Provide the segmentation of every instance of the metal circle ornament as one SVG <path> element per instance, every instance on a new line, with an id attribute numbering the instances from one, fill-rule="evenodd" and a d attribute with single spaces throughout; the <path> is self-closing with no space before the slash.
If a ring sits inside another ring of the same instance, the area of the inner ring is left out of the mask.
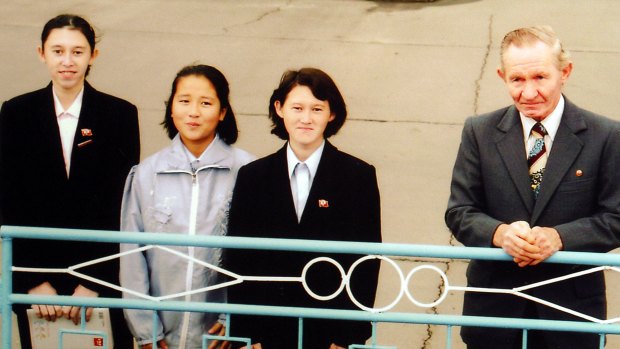
<path id="1" fill-rule="evenodd" d="M 405 291 L 409 300 L 419 307 L 430 308 L 435 306 L 441 303 L 447 296 L 449 288 L 449 283 L 447 277 L 444 272 L 437 267 L 432 265 L 422 265 L 413 269 L 407 276 L 405 284 Z M 443 291 L 440 296 L 436 301 L 429 303 L 425 303 L 417 301 L 409 291 L 408 285 L 412 278 L 414 274 L 423 269 L 429 269 L 434 271 L 438 273 L 442 279 L 445 285 Z"/>
<path id="2" fill-rule="evenodd" d="M 323 301 L 330 300 L 334 298 L 339 294 L 340 294 L 345 286 L 345 283 L 348 284 L 347 279 L 345 272 L 343 268 L 338 262 L 331 258 L 327 257 L 317 257 L 306 264 L 302 272 L 301 281 L 304 288 L 309 295 L 316 299 Z M 319 295 L 312 291 L 308 285 L 306 278 L 308 271 L 312 265 L 319 263 L 320 262 L 327 262 L 333 264 L 337 268 L 340 273 L 341 277 L 341 282 L 337 290 L 330 295 L 324 296 Z"/>
<path id="3" fill-rule="evenodd" d="M 401 270 L 397 264 L 392 260 L 386 257 L 379 255 L 369 255 L 361 258 L 354 262 L 351 266 L 347 275 L 347 281 L 346 286 L 347 292 L 351 301 L 361 309 L 366 311 L 375 313 L 379 312 L 383 312 L 392 309 L 401 299 L 405 291 L 405 279 L 403 274 Z M 358 265 L 365 261 L 372 259 L 378 259 L 386 262 L 391 265 L 397 272 L 399 276 L 400 282 L 401 287 L 398 295 L 393 302 L 384 307 L 378 308 L 374 308 L 368 307 L 359 302 L 355 297 L 351 289 L 350 282 L 351 276 Z"/>

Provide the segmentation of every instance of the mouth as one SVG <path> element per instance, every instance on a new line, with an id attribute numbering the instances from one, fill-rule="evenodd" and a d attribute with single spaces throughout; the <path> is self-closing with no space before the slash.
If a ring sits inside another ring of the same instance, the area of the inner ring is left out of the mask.
<path id="1" fill-rule="evenodd" d="M 199 123 L 189 122 L 191 123 L 187 123 L 185 124 L 191 127 L 196 127 L 201 125 Z"/>
<path id="2" fill-rule="evenodd" d="M 71 77 L 78 73 L 75 71 L 59 71 L 59 74 L 63 77 Z"/>
<path id="3" fill-rule="evenodd" d="M 527 109 L 534 109 L 539 107 L 543 104 L 541 103 L 521 103 L 521 105 Z"/>

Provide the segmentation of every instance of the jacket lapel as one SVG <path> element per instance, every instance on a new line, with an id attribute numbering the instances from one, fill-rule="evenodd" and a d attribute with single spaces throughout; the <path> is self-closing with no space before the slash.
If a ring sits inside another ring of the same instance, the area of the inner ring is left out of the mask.
<path id="1" fill-rule="evenodd" d="M 565 109 L 550 153 L 546 165 L 540 192 L 537 200 L 534 209 L 531 219 L 532 224 L 536 222 L 549 202 L 560 183 L 580 153 L 584 145 L 580 138 L 575 134 L 587 128 L 587 126 L 576 106 L 565 99 Z"/>
<path id="2" fill-rule="evenodd" d="M 275 202 L 278 206 L 277 211 L 273 212 L 281 212 L 286 222 L 286 226 L 295 227 L 299 225 L 296 212 L 291 189 L 290 180 L 288 174 L 287 151 L 287 144 L 285 144 L 275 155 L 273 166 L 273 175 L 271 179 L 271 188 L 273 189 L 272 193 L 278 193 L 274 196 Z"/>
<path id="3" fill-rule="evenodd" d="M 102 131 L 97 128 L 98 112 L 96 97 L 96 90 L 90 86 L 86 81 L 85 84 L 81 110 L 75 133 L 72 152 L 70 173 L 69 180 L 79 178 L 81 172 L 93 173 L 86 169 L 88 162 L 96 160 L 92 150 L 96 148 L 95 144 L 97 135 Z"/>
<path id="4" fill-rule="evenodd" d="M 35 141 L 45 145 L 46 151 L 48 154 L 48 158 L 52 167 L 51 172 L 58 178 L 67 179 L 64 160 L 59 128 L 55 111 L 54 100 L 52 89 L 52 82 L 43 90 L 40 102 L 34 102 L 40 104 L 37 121 L 39 129 L 38 135 L 39 139 Z"/>
<path id="5" fill-rule="evenodd" d="M 325 200 L 325 205 L 329 205 L 329 197 L 325 196 L 325 193 L 333 193 L 331 189 L 332 178 L 331 174 L 334 168 L 332 162 L 337 149 L 327 141 L 326 141 L 316 174 L 311 186 L 302 217 L 300 223 L 305 223 L 303 222 L 309 219 L 315 219 L 315 211 L 319 209 L 324 209 L 328 207 L 319 207 L 319 200 Z"/>
<path id="6" fill-rule="evenodd" d="M 506 167 L 512 181 L 518 192 L 522 202 L 530 214 L 533 210 L 534 200 L 530 186 L 529 173 L 527 165 L 525 150 L 525 145 L 523 139 L 523 132 L 518 113 L 514 106 L 509 108 L 497 127 L 502 133 L 502 135 L 496 144 L 503 162 Z"/>

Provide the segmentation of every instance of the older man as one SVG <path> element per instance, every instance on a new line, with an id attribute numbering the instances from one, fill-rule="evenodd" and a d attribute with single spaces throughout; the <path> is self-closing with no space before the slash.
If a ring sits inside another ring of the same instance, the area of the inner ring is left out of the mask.
<path id="1" fill-rule="evenodd" d="M 497 73 L 506 85 L 515 105 L 466 120 L 453 173 L 450 198 L 444 219 L 454 236 L 466 246 L 501 248 L 513 258 L 513 262 L 471 261 L 467 273 L 469 287 L 509 289 L 584 270 L 587 266 L 541 263 L 559 250 L 606 252 L 620 245 L 620 125 L 616 122 L 577 107 L 562 95 L 562 88 L 570 76 L 573 66 L 555 33 L 548 27 L 533 27 L 514 30 L 506 35 L 501 45 L 501 66 Z M 575 311 L 583 315 L 601 319 L 606 318 L 605 280 L 602 273 L 598 272 L 527 290 L 528 294 Z M 468 292 L 465 296 L 463 314 L 468 315 L 573 320 L 584 319 L 542 304 L 511 295 Z M 475 328 L 463 328 L 461 335 L 469 348 L 521 348 L 521 334 L 519 330 Z M 592 334 L 530 331 L 528 348 L 598 348 L 599 336 Z"/>

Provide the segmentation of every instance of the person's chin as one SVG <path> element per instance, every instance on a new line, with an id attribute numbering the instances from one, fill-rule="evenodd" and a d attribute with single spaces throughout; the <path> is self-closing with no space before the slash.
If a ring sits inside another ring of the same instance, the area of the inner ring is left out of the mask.
<path id="1" fill-rule="evenodd" d="M 521 113 L 527 117 L 538 121 L 544 119 L 543 113 L 537 109 L 529 109 L 524 108 L 523 110 L 520 110 Z"/>
<path id="2" fill-rule="evenodd" d="M 61 79 L 59 80 L 58 81 L 58 85 L 65 89 L 71 89 L 75 87 L 79 84 L 79 81 L 76 79 Z"/>

